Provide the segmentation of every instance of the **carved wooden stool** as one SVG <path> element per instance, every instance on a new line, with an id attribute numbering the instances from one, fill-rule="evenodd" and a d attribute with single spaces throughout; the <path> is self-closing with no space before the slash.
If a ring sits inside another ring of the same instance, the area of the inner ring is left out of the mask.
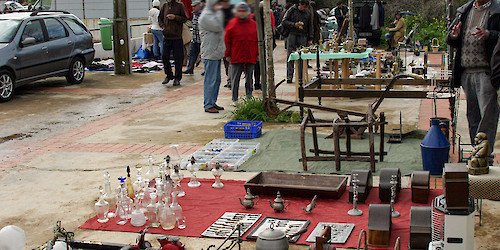
<path id="1" fill-rule="evenodd" d="M 392 221 L 391 212 L 391 208 L 389 204 L 372 204 L 369 206 L 368 231 L 368 245 L 373 246 L 378 246 L 382 247 L 389 246 L 390 240 Z"/>
<path id="2" fill-rule="evenodd" d="M 358 186 L 358 204 L 364 204 L 366 199 L 368 196 L 372 188 L 373 184 L 373 179 L 372 172 L 369 170 L 353 170 L 351 173 L 351 181 L 353 175 L 356 174 L 358 175 L 358 181 L 359 179 Z M 352 181 L 349 186 L 349 203 L 352 203 L 353 189 Z"/>
<path id="3" fill-rule="evenodd" d="M 430 190 L 430 172 L 428 171 L 414 171 L 411 175 L 411 186 L 412 198 L 412 202 L 416 203 L 420 203 L 427 204 Z"/>
<path id="4" fill-rule="evenodd" d="M 397 175 L 397 180 L 398 182 L 396 186 L 396 194 L 395 201 L 397 200 L 399 193 L 401 189 L 401 173 L 399 169 L 400 168 L 383 168 L 380 172 L 379 196 L 381 202 L 390 202 L 391 200 L 391 190 L 392 184 L 390 183 L 391 181 L 392 175 Z"/>

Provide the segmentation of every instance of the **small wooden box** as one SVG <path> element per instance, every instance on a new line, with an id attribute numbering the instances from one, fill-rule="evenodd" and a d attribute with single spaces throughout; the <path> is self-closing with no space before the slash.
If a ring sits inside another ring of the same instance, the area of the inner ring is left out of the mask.
<path id="1" fill-rule="evenodd" d="M 469 192 L 468 171 L 467 167 L 465 163 L 445 163 L 445 171 L 443 179 L 444 194 L 446 198 L 446 209 L 469 209 Z"/>
<path id="2" fill-rule="evenodd" d="M 372 172 L 369 170 L 353 170 L 351 174 L 351 180 L 353 175 L 354 174 L 358 174 L 358 201 L 356 201 L 360 204 L 364 204 L 366 199 L 368 196 L 373 186 L 373 179 Z M 349 188 L 349 203 L 352 203 L 353 191 L 352 183 L 350 183 Z"/>
<path id="3" fill-rule="evenodd" d="M 414 171 L 411 176 L 411 186 L 412 198 L 412 202 L 417 203 L 427 204 L 428 203 L 428 199 L 430 188 L 430 172 L 428 171 Z"/>
<path id="4" fill-rule="evenodd" d="M 367 236 L 367 242 L 369 246 L 385 247 L 389 246 L 390 242 L 391 229 L 392 225 L 391 208 L 389 204 L 371 204 L 369 207 L 368 229 Z"/>
<path id="5" fill-rule="evenodd" d="M 390 202 L 391 198 L 391 189 L 392 185 L 391 182 L 390 184 L 392 175 L 397 175 L 397 179 L 398 183 L 396 185 L 396 196 L 395 200 L 397 200 L 399 193 L 401 189 L 401 173 L 399 168 L 382 168 L 380 172 L 379 196 L 381 202 Z"/>
<path id="6" fill-rule="evenodd" d="M 410 234 L 410 249 L 427 249 L 429 244 L 431 240 L 432 228 L 432 207 L 418 207 L 412 206 L 411 209 Z"/>

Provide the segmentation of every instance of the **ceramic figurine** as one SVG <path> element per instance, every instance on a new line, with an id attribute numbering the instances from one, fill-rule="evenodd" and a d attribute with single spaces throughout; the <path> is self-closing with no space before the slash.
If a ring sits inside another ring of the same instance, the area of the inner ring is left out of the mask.
<path id="1" fill-rule="evenodd" d="M 216 162 L 215 167 L 215 168 L 211 170 L 212 174 L 214 175 L 215 181 L 212 186 L 214 188 L 223 188 L 224 186 L 224 185 L 221 181 L 221 175 L 222 175 L 224 171 L 218 162 L 217 164 Z"/>
<path id="2" fill-rule="evenodd" d="M 468 165 L 468 170 L 469 174 L 474 175 L 480 175 L 489 173 L 489 163 L 488 159 L 489 151 L 487 136 L 484 132 L 481 132 L 476 135 L 475 140 L 476 145 L 471 153 L 471 159 Z"/>
<path id="3" fill-rule="evenodd" d="M 303 207 L 303 210 L 310 214 L 311 214 L 312 210 L 316 207 L 316 203 L 317 195 L 314 195 L 314 196 L 310 204 L 309 204 L 305 207 Z"/>

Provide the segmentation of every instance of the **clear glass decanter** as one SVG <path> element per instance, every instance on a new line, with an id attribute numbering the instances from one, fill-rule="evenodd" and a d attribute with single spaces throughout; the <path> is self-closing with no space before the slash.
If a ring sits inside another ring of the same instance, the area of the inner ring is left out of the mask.
<path id="1" fill-rule="evenodd" d="M 97 215 L 97 221 L 100 223 L 105 223 L 109 221 L 109 218 L 107 217 L 109 210 L 109 204 L 104 198 L 105 195 L 104 190 L 102 186 L 99 187 L 100 195 L 99 199 L 95 204 L 95 208 Z"/>
<path id="2" fill-rule="evenodd" d="M 149 168 L 145 175 L 144 181 L 148 183 L 152 180 L 154 180 L 157 176 L 157 172 L 155 172 L 153 164 L 153 158 L 150 154 L 148 157 L 148 160 Z"/>
<path id="3" fill-rule="evenodd" d="M 116 210 L 117 218 L 116 223 L 119 225 L 123 225 L 127 223 L 128 219 L 128 215 L 125 207 L 123 197 L 124 199 L 122 188 L 118 187 L 116 191 L 117 193 L 117 205 Z"/>
<path id="4" fill-rule="evenodd" d="M 138 164 L 135 166 L 136 170 L 136 180 L 133 184 L 134 191 L 138 191 L 140 190 L 142 185 L 143 185 L 142 170 L 142 165 L 140 164 Z"/>
<path id="5" fill-rule="evenodd" d="M 105 180 L 104 189 L 105 195 L 104 193 L 104 198 L 109 204 L 111 208 L 115 208 L 117 200 L 111 189 L 110 175 L 107 171 L 104 175 Z M 113 212 L 113 211 L 109 211 L 111 212 L 108 212 L 107 217 L 110 218 L 116 217 L 116 213 Z"/>
<path id="6" fill-rule="evenodd" d="M 172 195 L 172 205 L 171 203 L 170 207 L 175 215 L 175 221 L 180 220 L 178 219 L 182 218 L 182 207 L 178 204 L 177 199 L 178 198 L 174 195 Z"/>
<path id="7" fill-rule="evenodd" d="M 167 198 L 165 198 L 161 203 L 159 210 L 159 219 L 161 227 L 165 230 L 170 230 L 175 228 L 176 220 L 175 214 L 174 213 L 171 208 Z"/>
<path id="8" fill-rule="evenodd" d="M 190 182 L 188 184 L 189 187 L 198 187 L 202 184 L 197 180 L 196 173 L 199 169 L 199 168 L 198 164 L 196 164 L 194 156 L 192 156 L 190 160 L 190 162 L 187 166 L 187 170 L 190 172 L 191 176 Z"/>
<path id="9" fill-rule="evenodd" d="M 147 207 L 147 215 L 149 223 L 149 226 L 154 227 L 159 227 L 160 225 L 158 213 L 159 211 L 159 207 L 157 203 L 156 202 L 157 194 L 155 193 L 151 193 L 150 196 L 150 202 L 148 206 Z"/>
<path id="10" fill-rule="evenodd" d="M 140 227 L 146 224 L 146 218 L 144 213 L 141 209 L 139 203 L 139 194 L 136 194 L 135 203 L 136 204 L 135 208 L 132 212 L 131 216 L 131 220 L 130 222 L 132 225 L 136 227 Z"/>

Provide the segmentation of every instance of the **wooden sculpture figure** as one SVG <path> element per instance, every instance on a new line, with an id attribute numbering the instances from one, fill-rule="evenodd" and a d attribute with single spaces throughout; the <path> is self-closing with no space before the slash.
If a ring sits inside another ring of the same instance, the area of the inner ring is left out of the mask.
<path id="1" fill-rule="evenodd" d="M 476 135 L 475 140 L 476 145 L 471 153 L 471 159 L 469 163 L 468 169 L 469 174 L 476 175 L 487 174 L 489 171 L 489 167 L 488 156 L 489 152 L 487 136 L 485 133 L 481 132 Z"/>

